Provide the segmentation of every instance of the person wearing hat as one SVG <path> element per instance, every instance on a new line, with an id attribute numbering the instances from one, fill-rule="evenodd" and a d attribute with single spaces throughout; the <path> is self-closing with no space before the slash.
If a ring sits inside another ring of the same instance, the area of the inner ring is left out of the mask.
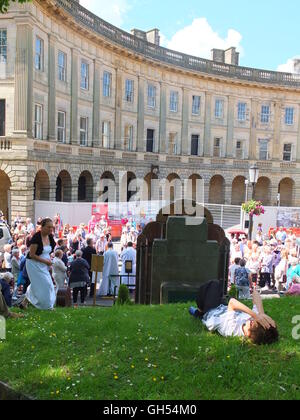
<path id="1" fill-rule="evenodd" d="M 100 234 L 100 238 L 96 243 L 96 250 L 97 254 L 103 256 L 106 250 L 107 242 L 107 241 L 106 237 L 104 233 L 102 233 Z"/>

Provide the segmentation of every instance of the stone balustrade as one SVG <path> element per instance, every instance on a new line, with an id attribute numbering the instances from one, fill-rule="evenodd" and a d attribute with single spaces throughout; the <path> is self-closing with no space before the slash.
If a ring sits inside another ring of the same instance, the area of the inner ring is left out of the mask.
<path id="1" fill-rule="evenodd" d="M 54 0 L 55 5 L 70 15 L 79 24 L 108 39 L 113 43 L 126 48 L 136 53 L 152 60 L 158 60 L 167 64 L 181 67 L 188 70 L 204 73 L 216 75 L 233 79 L 237 79 L 260 83 L 286 86 L 300 88 L 300 75 L 237 66 L 220 63 L 205 59 L 192 56 L 171 50 L 148 42 L 122 30 L 110 24 L 86 9 L 74 0 Z"/>

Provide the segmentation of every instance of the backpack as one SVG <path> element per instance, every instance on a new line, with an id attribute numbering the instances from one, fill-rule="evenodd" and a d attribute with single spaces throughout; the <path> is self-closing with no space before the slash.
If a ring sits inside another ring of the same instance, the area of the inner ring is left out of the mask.
<path id="1" fill-rule="evenodd" d="M 245 267 L 241 267 L 235 270 L 235 277 L 236 285 L 238 286 L 245 287 L 250 285 L 249 280 L 249 276 L 248 272 Z"/>

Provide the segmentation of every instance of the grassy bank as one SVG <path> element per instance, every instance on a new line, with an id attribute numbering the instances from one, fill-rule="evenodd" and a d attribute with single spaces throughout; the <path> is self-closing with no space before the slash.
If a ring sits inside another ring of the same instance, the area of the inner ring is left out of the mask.
<path id="1" fill-rule="evenodd" d="M 16 390 L 40 399 L 156 399 L 300 399 L 300 342 L 292 338 L 292 318 L 300 313 L 300 298 L 286 298 L 266 302 L 266 311 L 278 322 L 281 339 L 278 344 L 268 347 L 256 347 L 237 339 L 225 339 L 207 332 L 199 321 L 192 319 L 188 313 L 188 305 L 173 305 L 149 307 L 137 306 L 107 309 L 102 308 L 58 309 L 52 313 L 30 309 L 25 320 L 7 322 L 7 340 L 0 342 L 0 380 L 7 382 Z"/>

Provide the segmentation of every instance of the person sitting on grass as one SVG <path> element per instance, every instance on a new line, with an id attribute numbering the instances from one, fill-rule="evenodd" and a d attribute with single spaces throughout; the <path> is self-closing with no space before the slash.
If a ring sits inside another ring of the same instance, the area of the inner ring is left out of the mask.
<path id="1" fill-rule="evenodd" d="M 12 290 L 11 292 L 12 286 L 14 279 L 13 275 L 11 273 L 7 272 L 0 275 L 0 284 L 2 287 L 2 295 L 5 301 L 7 306 L 10 308 L 12 307 Z"/>
<path id="2" fill-rule="evenodd" d="M 8 308 L 5 300 L 2 293 L 2 286 L 0 283 L 0 317 L 17 319 L 18 318 L 23 318 L 24 316 L 23 314 L 19 314 L 11 312 L 10 312 Z"/>
<path id="3" fill-rule="evenodd" d="M 217 331 L 221 336 L 228 337 L 246 337 L 254 344 L 258 345 L 267 344 L 273 344 L 279 340 L 279 336 L 276 324 L 270 317 L 265 314 L 262 300 L 256 289 L 253 293 L 253 300 L 254 306 L 252 310 L 235 299 L 231 299 L 228 306 L 222 305 L 223 287 L 222 282 L 216 281 L 211 281 L 201 286 L 197 302 L 198 308 L 190 308 L 189 313 L 196 318 L 202 319 L 203 323 L 210 332 Z"/>

